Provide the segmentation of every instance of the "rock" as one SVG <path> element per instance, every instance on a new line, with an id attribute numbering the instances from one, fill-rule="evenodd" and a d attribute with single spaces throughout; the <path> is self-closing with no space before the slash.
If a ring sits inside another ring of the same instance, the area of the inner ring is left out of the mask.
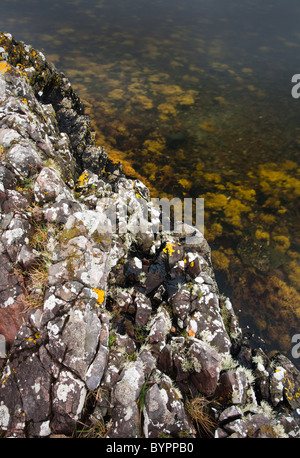
<path id="1" fill-rule="evenodd" d="M 26 245 L 23 245 L 20 251 L 16 260 L 25 270 L 29 268 L 34 266 L 39 260 L 40 259 L 38 253 Z"/>
<path id="2" fill-rule="evenodd" d="M 26 435 L 23 433 L 25 426 L 25 418 L 23 414 L 23 409 L 21 395 L 15 378 L 12 376 L 14 368 L 10 364 L 5 367 L 1 379 L 0 406 L 0 426 L 2 431 L 6 431 L 13 434 L 17 437 L 23 437 Z"/>
<path id="3" fill-rule="evenodd" d="M 107 160 L 107 153 L 103 148 L 99 147 L 91 146 L 87 146 L 84 151 L 83 158 L 82 156 L 83 166 L 84 168 L 89 170 L 95 173 L 96 174 L 100 174 L 103 170 L 105 167 Z"/>
<path id="4" fill-rule="evenodd" d="M 6 192 L 6 199 L 2 204 L 2 211 L 7 214 L 12 214 L 15 212 L 19 211 L 24 210 L 29 206 L 29 202 L 27 198 L 18 192 L 19 191 L 7 189 Z M 3 230 L 4 229 L 6 228 L 2 226 Z"/>
<path id="5" fill-rule="evenodd" d="M 160 308 L 149 324 L 149 328 L 150 330 L 148 338 L 148 342 L 150 343 L 164 342 L 167 335 L 170 331 L 172 326 L 168 311 L 164 308 Z"/>
<path id="6" fill-rule="evenodd" d="M 62 370 L 59 375 L 59 377 L 53 386 L 52 397 L 53 398 L 52 407 L 53 418 L 51 424 L 51 429 L 57 432 L 57 433 L 72 434 L 77 420 L 81 417 L 84 406 L 85 398 L 87 391 L 84 383 L 78 378 L 73 375 L 73 373 L 67 370 Z"/>
<path id="7" fill-rule="evenodd" d="M 219 380 L 220 370 L 220 365 L 221 359 L 219 354 L 213 349 L 209 347 L 200 341 L 196 341 L 191 344 L 188 354 L 192 360 L 195 373 L 191 377 L 192 382 L 195 386 L 197 390 L 205 396 L 210 397 L 214 394 Z"/>
<path id="8" fill-rule="evenodd" d="M 115 333 L 115 344 L 117 348 L 124 351 L 124 353 L 129 354 L 134 354 L 136 350 L 136 345 L 133 339 L 131 338 L 127 335 L 120 335 L 119 333 Z"/>
<path id="9" fill-rule="evenodd" d="M 189 313 L 191 309 L 191 297 L 190 293 L 186 287 L 187 286 L 184 286 L 176 293 L 171 297 L 170 302 L 172 305 L 173 311 L 178 317 L 178 323 L 181 328 L 183 328 L 187 324 L 186 320 L 189 315 Z"/>
<path id="10" fill-rule="evenodd" d="M 23 178 L 27 178 L 40 171 L 42 167 L 42 161 L 38 153 L 29 141 L 25 140 L 21 140 L 21 141 L 10 149 L 6 156 L 6 159 Z"/>
<path id="11" fill-rule="evenodd" d="M 124 267 L 124 273 L 127 281 L 131 283 L 136 283 L 142 271 L 143 265 L 142 267 L 142 262 L 138 257 L 134 257 L 134 258 L 129 259 L 125 266 Z"/>
<path id="12" fill-rule="evenodd" d="M 220 375 L 219 382 L 215 394 L 216 399 L 223 405 L 230 403 L 237 405 L 245 406 L 246 404 L 251 405 L 255 408 L 257 404 L 256 398 L 252 386 L 253 380 L 251 372 L 244 368 L 241 367 L 236 370 L 232 370 L 225 372 Z"/>
<path id="13" fill-rule="evenodd" d="M 146 296 L 141 293 L 138 292 L 135 298 L 134 302 L 136 309 L 135 322 L 136 326 L 140 327 L 144 327 L 147 323 L 150 317 L 152 311 L 152 307 L 151 302 Z"/>
<path id="14" fill-rule="evenodd" d="M 137 357 L 137 361 L 141 361 L 143 365 L 144 374 L 146 379 L 149 378 L 150 375 L 153 369 L 155 369 L 156 365 L 156 360 L 149 349 L 148 350 L 147 346 L 141 348 Z"/>
<path id="15" fill-rule="evenodd" d="M 16 214 L 11 216 L 12 217 L 6 227 L 2 235 L 1 240 L 7 253 L 12 261 L 15 262 L 20 251 L 23 245 L 29 242 L 28 236 L 31 226 L 26 216 L 24 215 Z"/>
<path id="16" fill-rule="evenodd" d="M 299 393 L 300 387 L 300 373 L 291 362 L 290 360 L 283 355 L 278 355 L 273 360 L 273 364 L 274 369 L 271 375 L 270 380 L 270 395 L 272 404 L 276 406 L 284 400 L 288 403 L 291 409 L 299 409 L 300 405 Z"/>
<path id="17" fill-rule="evenodd" d="M 287 438 L 288 436 L 285 432 L 282 426 L 278 421 L 271 418 L 267 415 L 263 413 L 259 413 L 251 416 L 247 418 L 240 418 L 232 421 L 224 425 L 225 431 L 230 434 L 230 437 L 241 438 Z"/>
<path id="18" fill-rule="evenodd" d="M 120 373 L 125 363 L 125 359 L 123 354 L 119 351 L 110 351 L 106 369 L 102 381 L 101 386 L 105 390 L 111 390 L 118 381 L 120 376 Z"/>
<path id="19" fill-rule="evenodd" d="M 109 351 L 107 347 L 103 345 L 100 345 L 96 356 L 91 364 L 88 369 L 85 376 L 86 380 L 86 385 L 89 390 L 93 391 L 99 387 L 102 378 L 108 361 L 108 357 Z"/>
<path id="20" fill-rule="evenodd" d="M 58 201 L 62 199 L 72 199 L 72 194 L 68 188 L 60 178 L 56 172 L 48 167 L 44 167 L 41 171 L 37 178 L 35 183 L 34 190 L 35 200 L 40 203 L 41 202 L 45 203 L 50 202 Z"/>
<path id="21" fill-rule="evenodd" d="M 145 380 L 142 363 L 138 361 L 128 364 L 123 370 L 120 379 L 113 388 L 112 399 L 114 407 L 112 414 L 112 422 L 109 434 L 109 438 L 135 438 L 139 437 L 141 425 L 140 424 L 140 416 L 137 401 L 143 384 Z"/>
<path id="22" fill-rule="evenodd" d="M 241 410 L 238 406 L 233 406 L 226 408 L 221 414 L 219 417 L 219 422 L 221 425 L 225 423 L 228 423 L 242 417 L 243 414 Z"/>
<path id="23" fill-rule="evenodd" d="M 172 346 L 170 345 L 165 345 L 161 351 L 157 362 L 157 367 L 164 373 L 168 374 L 173 372 L 173 357 Z"/>
<path id="24" fill-rule="evenodd" d="M 146 275 L 145 288 L 145 294 L 149 294 L 151 293 L 159 287 L 164 281 L 166 276 L 166 271 L 164 259 L 158 258 L 150 267 Z"/>
<path id="25" fill-rule="evenodd" d="M 8 346 L 12 345 L 22 322 L 22 318 L 25 306 L 25 292 L 23 280 L 20 276 L 14 273 L 11 263 L 7 255 L 3 254 L 0 257 L 0 292 L 1 290 L 0 299 L 0 333 L 4 338 Z"/>
<path id="26" fill-rule="evenodd" d="M 270 371 L 271 373 L 270 363 L 269 359 L 262 349 L 259 348 L 256 352 L 255 356 L 253 357 L 253 361 L 255 365 L 255 368 L 253 372 L 255 377 L 255 382 L 257 389 L 258 394 L 258 398 L 265 399 L 263 400 L 270 401 Z"/>
<path id="27" fill-rule="evenodd" d="M 178 437 L 180 433 L 184 432 L 186 434 L 192 436 L 193 432 L 193 428 L 185 412 L 181 398 L 181 393 L 173 387 L 171 379 L 164 375 L 161 382 L 159 384 L 155 383 L 147 392 L 145 398 L 145 406 L 143 410 L 145 419 L 144 424 L 144 433 L 146 438 L 157 438 L 167 434 L 170 437 Z"/>

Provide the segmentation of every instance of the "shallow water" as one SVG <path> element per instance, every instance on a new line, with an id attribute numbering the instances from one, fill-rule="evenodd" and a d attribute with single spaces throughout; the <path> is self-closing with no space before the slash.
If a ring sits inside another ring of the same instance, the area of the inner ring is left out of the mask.
<path id="1" fill-rule="evenodd" d="M 143 176 L 155 195 L 205 197 L 205 234 L 213 249 L 213 260 L 222 292 L 230 294 L 242 325 L 248 325 L 264 337 L 271 348 L 283 351 L 291 358 L 292 336 L 300 331 L 300 227 L 299 223 L 300 171 L 300 100 L 291 97 L 291 76 L 300 72 L 300 33 L 299 29 L 300 7 L 296 0 L 237 1 L 233 0 L 151 0 L 77 0 L 73 1 L 1 0 L 0 29 L 41 50 L 67 75 L 83 100 L 94 122 L 98 143 L 104 145 L 112 157 L 123 161 L 125 171 L 133 176 Z"/>

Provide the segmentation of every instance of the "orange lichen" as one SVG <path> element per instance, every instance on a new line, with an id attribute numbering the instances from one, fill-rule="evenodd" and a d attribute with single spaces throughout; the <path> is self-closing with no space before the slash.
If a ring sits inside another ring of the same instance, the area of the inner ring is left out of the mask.
<path id="1" fill-rule="evenodd" d="M 101 289 L 94 288 L 93 290 L 95 294 L 96 292 L 97 298 L 97 303 L 101 305 L 104 301 L 105 297 L 105 291 Z"/>
<path id="2" fill-rule="evenodd" d="M 7 62 L 3 61 L 1 61 L 0 64 L 0 73 L 3 75 L 11 68 L 9 64 Z"/>

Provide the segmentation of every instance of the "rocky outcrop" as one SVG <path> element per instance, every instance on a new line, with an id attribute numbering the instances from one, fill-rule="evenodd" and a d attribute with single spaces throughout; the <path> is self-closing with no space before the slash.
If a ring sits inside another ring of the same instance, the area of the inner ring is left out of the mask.
<path id="1" fill-rule="evenodd" d="M 5 437 L 79 436 L 81 429 L 102 437 L 246 437 L 299 437 L 300 374 L 284 355 L 268 356 L 260 339 L 242 333 L 229 298 L 222 297 L 215 280 L 208 245 L 200 231 L 186 226 L 181 234 L 154 232 L 144 210 L 157 212 L 143 183 L 123 176 L 121 165 L 112 162 L 103 148 L 96 146 L 88 117 L 84 113 L 84 108 L 66 77 L 47 62 L 43 54 L 22 43 L 16 43 L 10 34 L 0 34 L 0 152 L 1 156 L 0 175 L 1 226 L 0 241 L 0 332 L 6 342 L 6 355 L 2 355 L 2 374 L 0 384 L 0 429 Z M 186 243 L 186 235 L 192 235 L 193 243 Z M 126 206 L 127 216 L 122 210 Z"/>

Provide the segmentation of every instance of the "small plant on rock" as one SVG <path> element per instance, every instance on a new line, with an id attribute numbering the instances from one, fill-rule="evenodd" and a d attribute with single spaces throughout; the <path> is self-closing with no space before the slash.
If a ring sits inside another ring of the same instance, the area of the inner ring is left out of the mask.
<path id="1" fill-rule="evenodd" d="M 193 421 L 196 425 L 200 437 L 211 437 L 215 428 L 216 424 L 212 418 L 209 412 L 209 405 L 211 401 L 207 400 L 204 396 L 199 395 L 192 399 L 187 399 L 185 403 L 185 410 L 190 416 Z"/>

